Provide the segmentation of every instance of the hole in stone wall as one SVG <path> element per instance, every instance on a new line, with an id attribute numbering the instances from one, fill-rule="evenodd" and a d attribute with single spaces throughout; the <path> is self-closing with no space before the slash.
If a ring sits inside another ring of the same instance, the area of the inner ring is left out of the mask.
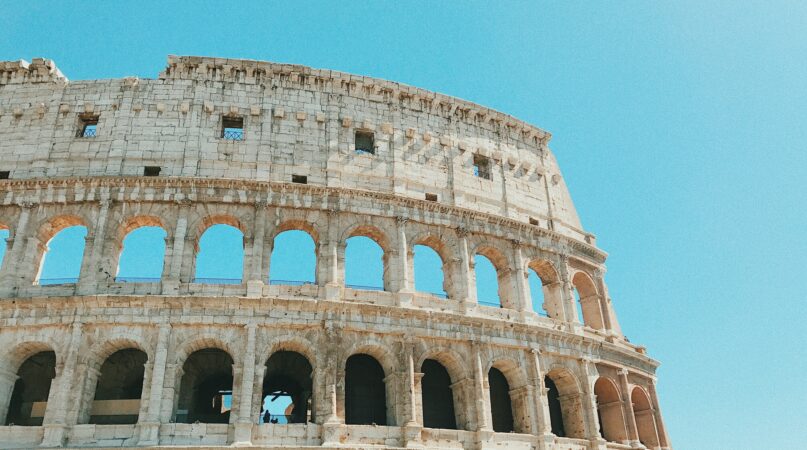
<path id="1" fill-rule="evenodd" d="M 18 377 L 13 388 L 6 417 L 5 425 L 38 426 L 42 425 L 52 380 L 55 376 L 56 357 L 54 351 L 44 351 L 31 356 L 22 363 L 17 372 Z"/>
<path id="2" fill-rule="evenodd" d="M 144 169 L 143 175 L 149 177 L 154 177 L 159 176 L 159 175 L 161 171 L 161 167 L 157 166 L 145 166 Z"/>
<path id="3" fill-rule="evenodd" d="M 374 133 L 367 131 L 357 130 L 355 133 L 355 154 L 364 154 L 375 155 L 374 137 Z"/>
<path id="4" fill-rule="evenodd" d="M 76 137 L 85 138 L 91 138 L 96 137 L 97 133 L 97 127 L 99 120 L 100 116 L 91 114 L 80 114 L 78 120 L 78 127 Z"/>
<path id="5" fill-rule="evenodd" d="M 243 117 L 229 116 L 223 116 L 222 121 L 221 138 L 227 140 L 232 140 L 239 141 L 244 139 L 244 121 Z"/>
<path id="6" fill-rule="evenodd" d="M 473 155 L 473 174 L 477 177 L 490 180 L 491 179 L 490 162 L 489 158 L 481 155 Z"/>
<path id="7" fill-rule="evenodd" d="M 295 183 L 303 184 L 307 184 L 307 176 L 303 175 L 292 175 L 292 182 Z"/>
<path id="8" fill-rule="evenodd" d="M 356 354 L 347 359 L 345 371 L 345 424 L 386 425 L 386 393 L 384 380 L 385 376 L 383 368 L 373 357 L 365 354 Z"/>
<path id="9" fill-rule="evenodd" d="M 429 201 L 436 202 L 438 201 L 438 197 L 437 194 L 430 193 L 426 193 L 425 196 L 425 200 Z"/>
<path id="10" fill-rule="evenodd" d="M 9 179 L 10 177 L 10 171 L 0 171 L 0 179 Z"/>

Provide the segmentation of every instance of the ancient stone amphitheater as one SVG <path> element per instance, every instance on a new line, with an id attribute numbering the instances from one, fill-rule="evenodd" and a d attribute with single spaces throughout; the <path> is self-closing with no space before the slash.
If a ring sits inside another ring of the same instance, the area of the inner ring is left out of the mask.
<path id="1" fill-rule="evenodd" d="M 592 449 L 669 448 L 655 387 L 657 362 L 622 336 L 604 280 L 606 254 L 595 246 L 594 236 L 583 231 L 544 131 L 505 114 L 462 100 L 389 81 L 300 66 L 243 60 L 172 56 L 157 79 L 131 78 L 69 82 L 50 60 L 0 62 L 0 226 L 8 236 L 0 277 L 0 448 L 56 447 L 239 446 L 298 448 Z M 243 233 L 243 277 L 235 282 L 196 278 L 195 260 L 201 234 L 216 224 L 228 224 Z M 154 280 L 115 277 L 124 237 L 143 226 L 161 227 L 166 233 L 162 276 Z M 316 245 L 316 278 L 314 283 L 269 282 L 274 238 L 290 230 L 306 231 Z M 345 284 L 345 242 L 353 236 L 368 236 L 383 249 L 383 289 L 371 290 Z M 86 226 L 83 258 L 77 279 L 43 280 L 39 274 L 51 239 L 65 228 Z M 413 255 L 416 246 L 430 247 L 441 258 L 445 295 L 415 290 Z M 496 269 L 500 306 L 477 300 L 475 255 L 485 256 Z M 286 415 L 274 418 L 261 409 L 265 398 L 285 394 L 293 400 Z M 543 305 L 533 310 L 528 273 L 541 277 Z"/>

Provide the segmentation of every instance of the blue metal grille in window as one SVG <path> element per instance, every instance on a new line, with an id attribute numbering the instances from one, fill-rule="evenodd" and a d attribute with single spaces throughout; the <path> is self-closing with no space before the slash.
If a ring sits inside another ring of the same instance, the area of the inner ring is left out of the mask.
<path id="1" fill-rule="evenodd" d="M 223 139 L 228 140 L 239 140 L 237 141 L 243 140 L 243 128 L 224 128 L 223 135 Z"/>
<path id="2" fill-rule="evenodd" d="M 349 288 L 359 290 L 379 291 L 383 291 L 385 289 L 381 286 L 370 286 L 364 285 L 346 284 L 346 287 Z"/>
<path id="3" fill-rule="evenodd" d="M 42 286 L 55 285 L 74 284 L 78 282 L 78 278 L 45 278 L 39 280 L 38 284 Z"/>
<path id="4" fill-rule="evenodd" d="M 312 285 L 315 283 L 310 281 L 296 280 L 269 280 L 269 285 L 286 285 L 295 286 Z"/>
<path id="5" fill-rule="evenodd" d="M 95 124 L 86 124 L 83 129 L 80 137 L 87 138 L 97 137 L 96 136 L 96 131 L 97 125 Z"/>

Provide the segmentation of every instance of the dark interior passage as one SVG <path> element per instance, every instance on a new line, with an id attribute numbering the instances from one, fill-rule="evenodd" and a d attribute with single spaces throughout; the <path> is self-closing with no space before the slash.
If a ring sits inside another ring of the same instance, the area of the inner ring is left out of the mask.
<path id="1" fill-rule="evenodd" d="M 422 369 L 423 376 L 421 381 L 423 413 L 423 426 L 429 428 L 457 429 L 450 375 L 443 365 L 434 360 L 428 359 L 423 362 Z"/>
<path id="2" fill-rule="evenodd" d="M 46 403 L 48 399 L 52 380 L 55 376 L 56 357 L 54 351 L 44 351 L 36 354 L 25 360 L 18 370 L 18 377 L 13 389 L 5 425 L 37 426 L 42 425 Z"/>
<path id="3" fill-rule="evenodd" d="M 373 357 L 365 354 L 356 354 L 347 359 L 345 373 L 345 424 L 367 424 L 386 425 L 386 396 L 384 380 L 385 376 L 383 368 Z"/>
<path id="4" fill-rule="evenodd" d="M 228 353 L 218 349 L 203 349 L 195 352 L 190 355 L 183 366 L 184 372 L 181 383 L 176 418 L 177 423 L 228 423 L 231 409 L 233 380 L 232 371 L 233 360 Z"/>
<path id="5" fill-rule="evenodd" d="M 139 411 L 139 401 L 131 401 L 141 399 L 144 375 L 144 366 L 147 360 L 147 356 L 143 351 L 131 348 L 117 351 L 108 357 L 101 367 L 90 418 L 90 424 L 133 424 L 137 422 Z"/>
<path id="6" fill-rule="evenodd" d="M 551 426 L 551 430 L 553 434 L 559 437 L 566 437 L 564 426 L 559 392 L 554 382 L 550 377 L 546 376 L 544 382 L 547 389 L 548 407 L 550 415 Z"/>
<path id="7" fill-rule="evenodd" d="M 261 423 L 304 423 L 313 421 L 311 402 L 313 384 L 312 375 L 312 367 L 307 359 L 299 353 L 290 351 L 278 351 L 269 358 L 266 364 L 266 372 L 263 382 L 262 405 L 268 406 L 261 411 Z M 283 411 L 278 411 L 274 404 L 279 404 L 282 400 Z"/>
<path id="8" fill-rule="evenodd" d="M 490 391 L 490 399 L 493 430 L 497 432 L 510 432 L 514 431 L 514 426 L 511 402 L 509 391 L 510 390 L 508 382 L 502 372 L 495 368 L 491 368 L 488 374 L 488 378 Z"/>

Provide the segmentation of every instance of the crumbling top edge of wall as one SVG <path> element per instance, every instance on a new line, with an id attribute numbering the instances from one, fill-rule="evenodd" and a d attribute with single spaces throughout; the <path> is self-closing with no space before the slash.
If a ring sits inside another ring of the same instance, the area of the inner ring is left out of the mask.
<path id="1" fill-rule="evenodd" d="M 0 85 L 32 83 L 54 83 L 65 84 L 69 81 L 58 68 L 53 60 L 42 58 L 33 58 L 30 63 L 22 59 L 13 61 L 0 61 Z"/>

